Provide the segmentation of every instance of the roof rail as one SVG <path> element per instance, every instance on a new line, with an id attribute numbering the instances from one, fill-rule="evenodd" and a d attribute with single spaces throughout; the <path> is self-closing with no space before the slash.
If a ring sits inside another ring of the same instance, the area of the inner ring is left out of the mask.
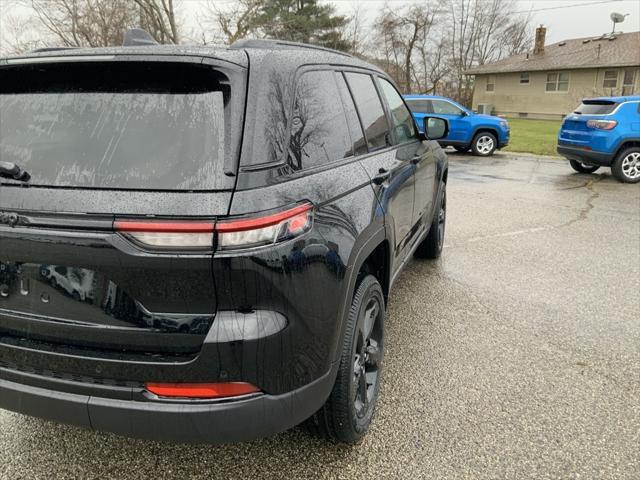
<path id="1" fill-rule="evenodd" d="M 41 47 L 43 48 L 38 48 L 30 51 L 29 53 L 38 53 L 49 52 L 58 51 L 71 50 L 79 48 L 80 47 Z"/>
<path id="2" fill-rule="evenodd" d="M 262 49 L 293 48 L 310 49 L 324 51 L 350 57 L 354 57 L 351 54 L 338 50 L 320 46 L 302 43 L 272 39 L 242 39 L 235 42 L 228 47 L 231 49 L 238 49 L 251 48 Z"/>
<path id="3" fill-rule="evenodd" d="M 123 40 L 123 46 L 139 46 L 158 45 L 158 43 L 146 30 L 138 28 L 134 28 L 128 30 L 125 34 Z"/>

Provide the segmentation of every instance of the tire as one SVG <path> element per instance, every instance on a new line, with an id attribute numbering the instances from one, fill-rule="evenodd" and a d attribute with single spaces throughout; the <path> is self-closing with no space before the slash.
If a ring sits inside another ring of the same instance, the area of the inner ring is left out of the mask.
<path id="1" fill-rule="evenodd" d="M 474 155 L 486 157 L 492 155 L 497 147 L 497 140 L 494 134 L 487 132 L 480 132 L 474 136 L 471 146 Z"/>
<path id="2" fill-rule="evenodd" d="M 434 215 L 427 237 L 423 240 L 417 248 L 414 255 L 418 258 L 429 259 L 435 259 L 440 257 L 443 248 L 446 223 L 446 183 L 442 182 L 441 187 L 442 192 L 438 208 Z"/>
<path id="3" fill-rule="evenodd" d="M 469 151 L 470 147 L 468 146 L 454 146 L 454 148 L 457 152 L 461 153 L 465 153 Z"/>
<path id="4" fill-rule="evenodd" d="M 382 372 L 382 363 L 384 352 L 384 323 L 385 311 L 383 291 L 377 279 L 372 275 L 365 275 L 356 289 L 349 312 L 342 348 L 338 373 L 332 392 L 323 407 L 305 422 L 306 429 L 313 434 L 339 442 L 350 444 L 358 442 L 367 432 L 372 420 L 379 391 Z"/>
<path id="5" fill-rule="evenodd" d="M 576 172 L 583 173 L 592 173 L 598 170 L 600 166 L 594 166 L 586 164 L 584 164 L 578 161 L 569 159 L 569 162 L 571 166 Z"/>
<path id="6" fill-rule="evenodd" d="M 613 175 L 620 181 L 626 183 L 636 183 L 640 182 L 640 147 L 635 146 L 623 150 L 618 154 L 611 167 Z"/>

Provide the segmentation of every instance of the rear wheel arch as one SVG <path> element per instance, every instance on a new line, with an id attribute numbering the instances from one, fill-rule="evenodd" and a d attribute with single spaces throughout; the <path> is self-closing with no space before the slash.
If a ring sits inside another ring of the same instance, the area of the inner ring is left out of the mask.
<path id="1" fill-rule="evenodd" d="M 368 274 L 373 275 L 377 279 L 381 286 L 384 294 L 385 304 L 388 300 L 390 281 L 390 251 L 388 241 L 385 239 L 376 246 L 368 255 L 364 260 L 358 270 L 358 277 L 356 281 L 356 288 L 362 278 Z"/>
<path id="2" fill-rule="evenodd" d="M 380 228 L 361 244 L 360 248 L 353 254 L 347 270 L 348 277 L 345 279 L 347 283 L 346 290 L 343 294 L 342 303 L 340 310 L 340 328 L 341 334 L 338 338 L 343 339 L 348 315 L 352 300 L 359 283 L 369 272 L 377 278 L 383 290 L 385 305 L 388 299 L 390 287 L 391 275 L 391 255 L 390 244 L 385 235 L 385 228 Z M 334 360 L 339 359 L 339 348 L 337 351 L 338 356 Z"/>
<path id="3" fill-rule="evenodd" d="M 615 160 L 622 151 L 632 147 L 640 147 L 640 138 L 636 139 L 632 139 L 624 139 L 616 149 L 615 152 L 612 157 L 612 161 L 616 161 Z"/>

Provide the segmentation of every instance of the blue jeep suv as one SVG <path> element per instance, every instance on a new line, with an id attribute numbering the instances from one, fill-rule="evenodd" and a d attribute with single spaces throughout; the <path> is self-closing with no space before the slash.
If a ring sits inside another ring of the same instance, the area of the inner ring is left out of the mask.
<path id="1" fill-rule="evenodd" d="M 446 118 L 449 123 L 449 132 L 447 136 L 439 141 L 441 146 L 452 146 L 460 152 L 465 152 L 471 149 L 475 155 L 484 156 L 492 155 L 496 149 L 501 149 L 509 143 L 509 126 L 506 120 L 495 116 L 477 114 L 448 98 L 440 96 L 411 94 L 404 97 L 415 118 L 418 125 L 423 126 L 423 117 L 435 114 L 439 117 Z"/>
<path id="2" fill-rule="evenodd" d="M 640 182 L 640 96 L 627 96 L 623 97 L 603 97 L 583 100 L 573 113 L 566 116 L 558 135 L 557 151 L 568 159 L 573 169 L 581 173 L 592 173 L 602 166 L 610 167 L 614 176 L 622 182 L 633 183 Z"/>

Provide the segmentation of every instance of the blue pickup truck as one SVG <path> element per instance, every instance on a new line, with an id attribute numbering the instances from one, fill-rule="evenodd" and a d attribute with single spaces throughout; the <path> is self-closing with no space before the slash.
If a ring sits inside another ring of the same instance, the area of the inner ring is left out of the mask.
<path id="1" fill-rule="evenodd" d="M 568 159 L 573 169 L 581 173 L 591 173 L 603 166 L 610 167 L 613 174 L 618 180 L 628 183 L 640 183 L 640 96 L 627 96 L 623 97 L 603 97 L 583 100 L 573 113 L 566 115 L 558 135 L 557 152 Z"/>
<path id="2" fill-rule="evenodd" d="M 410 94 L 404 97 L 419 127 L 422 125 L 424 116 L 437 116 L 447 119 L 449 124 L 449 132 L 447 136 L 439 141 L 441 146 L 452 146 L 460 152 L 465 152 L 471 149 L 475 155 L 486 156 L 492 155 L 496 149 L 502 148 L 508 144 L 510 131 L 508 123 L 505 119 L 489 115 L 477 114 L 454 101 L 446 97 L 439 96 Z"/>

